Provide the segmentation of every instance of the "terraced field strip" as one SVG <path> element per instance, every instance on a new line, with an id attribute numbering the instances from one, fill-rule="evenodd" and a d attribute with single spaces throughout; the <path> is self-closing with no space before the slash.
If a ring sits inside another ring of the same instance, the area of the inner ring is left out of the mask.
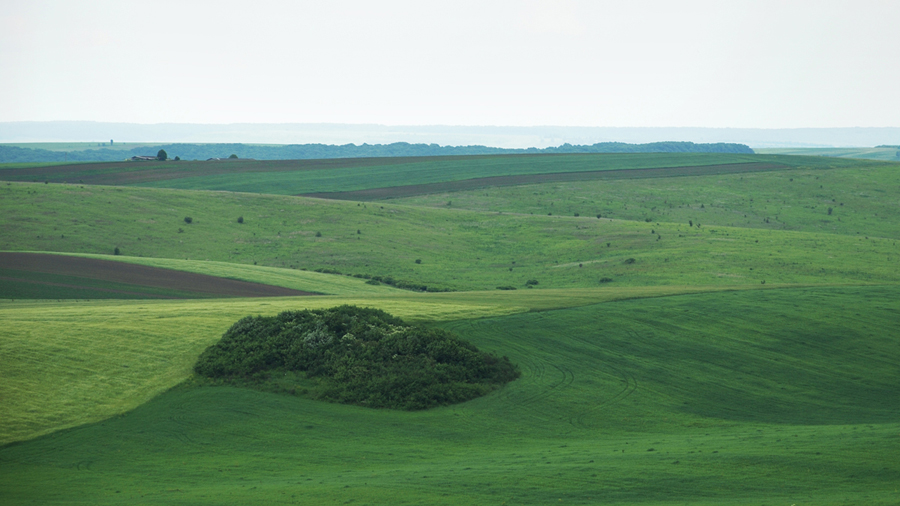
<path id="1" fill-rule="evenodd" d="M 445 182 L 391 187 L 342 192 L 322 192 L 302 194 L 298 196 L 355 201 L 369 201 L 416 196 L 428 194 L 470 190 L 489 187 L 512 186 L 531 184 L 614 179 L 635 179 L 729 174 L 778 170 L 790 168 L 784 165 L 771 163 L 751 163 L 744 163 L 679 167 L 668 167 L 633 169 L 622 169 L 518 175 L 510 176 L 497 176 Z"/>
<path id="2" fill-rule="evenodd" d="M 48 284 L 78 288 L 78 278 L 86 281 L 81 287 L 108 293 L 112 299 L 117 294 L 136 294 L 141 292 L 140 287 L 148 287 L 199 294 L 209 297 L 276 297 L 314 295 L 313 293 L 282 287 L 155 267 L 73 256 L 35 253 L 0 252 L 0 263 L 5 273 L 1 283 Z M 39 273 L 64 276 L 68 282 L 35 279 L 28 273 Z M 95 286 L 95 280 L 119 284 L 134 285 L 134 290 Z M 162 298 L 177 298 L 163 295 Z"/>
<path id="3" fill-rule="evenodd" d="M 338 168 L 365 167 L 380 165 L 393 165 L 433 159 L 431 157 L 415 158 L 372 158 L 305 160 L 241 160 L 142 162 L 125 161 L 121 162 L 75 163 L 65 164 L 30 164 L 26 167 L 0 168 L 0 179 L 14 181 L 57 181 L 80 182 L 87 184 L 112 185 L 124 185 L 181 178 L 238 173 L 248 173 L 321 170 Z"/>

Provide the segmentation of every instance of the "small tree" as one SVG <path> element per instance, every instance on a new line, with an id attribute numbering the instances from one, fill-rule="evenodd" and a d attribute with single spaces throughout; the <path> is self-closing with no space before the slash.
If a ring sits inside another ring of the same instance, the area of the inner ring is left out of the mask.
<path id="1" fill-rule="evenodd" d="M 119 247 L 115 247 L 114 250 L 114 255 L 120 255 L 120 251 Z"/>
<path id="2" fill-rule="evenodd" d="M 244 223 L 244 220 L 242 216 L 239 216 L 237 219 L 237 223 L 242 224 Z"/>
<path id="3" fill-rule="evenodd" d="M 157 158 L 159 161 L 163 161 L 167 160 L 168 157 L 166 152 L 164 149 L 160 149 L 157 154 Z"/>
<path id="4" fill-rule="evenodd" d="M 186 217 L 185 216 L 184 221 L 187 224 L 191 224 L 192 222 L 192 218 L 190 217 Z"/>
<path id="5" fill-rule="evenodd" d="M 238 159 L 238 156 L 236 154 L 232 154 L 227 158 L 232 159 Z"/>

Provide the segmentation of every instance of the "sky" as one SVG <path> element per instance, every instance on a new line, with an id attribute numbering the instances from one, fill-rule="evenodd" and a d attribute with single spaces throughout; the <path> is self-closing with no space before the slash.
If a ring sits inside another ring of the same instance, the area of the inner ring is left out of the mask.
<path id="1" fill-rule="evenodd" d="M 38 1 L 3 0 L 0 9 L 0 122 L 75 120 L 145 123 L 337 123 L 396 125 L 457 125 L 768 128 L 900 127 L 900 0 L 813 1 L 578 1 L 574 0 L 468 1 L 146 1 Z"/>

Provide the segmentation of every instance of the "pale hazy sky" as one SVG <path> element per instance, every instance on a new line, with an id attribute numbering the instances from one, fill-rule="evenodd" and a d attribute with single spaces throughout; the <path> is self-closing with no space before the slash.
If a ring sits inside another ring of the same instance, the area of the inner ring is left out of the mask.
<path id="1" fill-rule="evenodd" d="M 499 125 L 788 127 L 900 126 L 900 0 L 716 1 L 282 1 L 34 1 L 0 0 L 0 121 L 86 120 L 146 123 L 177 122 L 208 123 L 370 123 L 394 125 Z"/>

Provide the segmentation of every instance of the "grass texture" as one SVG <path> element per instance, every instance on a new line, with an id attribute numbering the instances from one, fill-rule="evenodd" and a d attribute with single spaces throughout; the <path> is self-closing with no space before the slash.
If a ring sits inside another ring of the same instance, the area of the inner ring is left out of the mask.
<path id="1" fill-rule="evenodd" d="M 427 208 L 234 193 L 11 183 L 0 187 L 0 207 L 7 218 L 0 226 L 0 250 L 109 254 L 118 246 L 123 255 L 252 264 L 299 269 L 329 269 L 348 274 L 388 276 L 433 287 L 467 290 L 482 290 L 505 286 L 524 288 L 527 280 L 536 279 L 541 287 L 597 287 L 605 278 L 626 286 L 647 285 L 876 282 L 898 280 L 900 253 L 895 238 L 703 225 L 690 227 L 687 223 L 641 222 L 580 216 L 549 216 Z"/>
<path id="2" fill-rule="evenodd" d="M 743 291 L 622 301 L 557 311 L 530 313 L 443 324 L 485 349 L 505 354 L 522 366 L 523 377 L 495 394 L 456 406 L 414 413 L 349 407 L 226 387 L 179 386 L 124 415 L 0 449 L 0 484 L 5 503 L 180 504 L 264 503 L 281 504 L 697 504 L 895 504 L 900 470 L 895 454 L 900 448 L 896 378 L 899 291 L 894 287 Z"/>
<path id="3" fill-rule="evenodd" d="M 0 317 L 5 325 L 0 337 L 0 375 L 4 380 L 0 385 L 0 444 L 27 439 L 65 428 L 101 420 L 128 411 L 188 378 L 198 354 L 217 341 L 236 320 L 249 315 L 274 315 L 286 310 L 319 309 L 345 304 L 379 308 L 414 323 L 479 318 L 538 310 L 587 305 L 605 301 L 718 290 L 722 287 L 637 287 L 506 292 L 499 298 L 496 292 L 471 292 L 419 294 L 394 290 L 390 296 L 375 297 L 363 291 L 356 296 L 172 301 L 30 301 L 0 302 Z"/>

